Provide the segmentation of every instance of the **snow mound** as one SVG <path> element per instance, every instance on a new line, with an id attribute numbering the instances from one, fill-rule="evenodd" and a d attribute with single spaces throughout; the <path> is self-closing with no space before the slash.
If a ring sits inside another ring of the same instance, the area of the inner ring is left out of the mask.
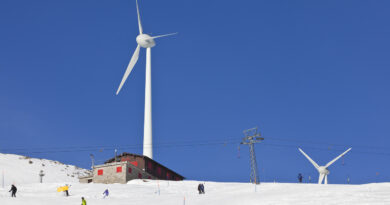
<path id="1" fill-rule="evenodd" d="M 84 169 L 71 165 L 67 165 L 57 161 L 42 159 L 30 158 L 25 156 L 10 154 L 0 154 L 0 185 L 3 185 L 3 177 L 4 175 L 4 185 L 7 186 L 11 184 L 15 184 L 18 185 L 22 184 L 39 183 L 40 179 L 39 174 L 42 169 L 44 174 L 43 181 L 45 183 L 54 183 L 59 182 L 64 183 L 68 182 L 71 183 L 78 182 L 78 176 L 84 176 L 88 174 L 88 170 Z"/>

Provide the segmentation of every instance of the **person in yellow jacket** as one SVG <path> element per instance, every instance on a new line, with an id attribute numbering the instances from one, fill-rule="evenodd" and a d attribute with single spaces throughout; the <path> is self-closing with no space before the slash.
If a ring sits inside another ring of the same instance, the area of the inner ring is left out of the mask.
<path id="1" fill-rule="evenodd" d="M 68 191 L 70 186 L 66 185 L 65 186 L 59 187 L 57 188 L 57 192 L 64 192 L 66 196 L 69 196 L 69 191 Z"/>
<path id="2" fill-rule="evenodd" d="M 85 199 L 83 198 L 85 197 L 81 197 L 82 201 L 82 204 L 80 205 L 87 205 L 87 203 Z"/>

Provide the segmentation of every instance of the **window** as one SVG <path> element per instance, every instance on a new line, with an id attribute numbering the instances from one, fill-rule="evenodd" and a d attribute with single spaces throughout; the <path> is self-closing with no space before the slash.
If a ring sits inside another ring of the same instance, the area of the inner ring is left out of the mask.
<path id="1" fill-rule="evenodd" d="M 148 165 L 148 169 L 151 170 L 152 170 L 152 164 L 149 160 Z"/>
<path id="2" fill-rule="evenodd" d="M 116 170 L 117 173 L 121 173 L 122 171 L 122 167 L 117 167 Z"/>
<path id="3" fill-rule="evenodd" d="M 132 168 L 129 168 L 128 171 L 130 173 L 132 173 Z"/>
<path id="4" fill-rule="evenodd" d="M 139 180 L 140 179 L 142 178 L 142 174 L 140 172 L 138 175 Z"/>
<path id="5" fill-rule="evenodd" d="M 134 161 L 130 162 L 131 164 L 138 167 L 138 162 L 137 161 Z"/>
<path id="6" fill-rule="evenodd" d="M 99 169 L 98 171 L 98 175 L 103 175 L 103 169 Z"/>
<path id="7" fill-rule="evenodd" d="M 157 167 L 157 172 L 158 176 L 161 176 L 161 167 Z"/>
<path id="8" fill-rule="evenodd" d="M 169 179 L 167 180 L 171 179 L 171 175 L 168 171 L 166 174 L 166 179 Z"/>

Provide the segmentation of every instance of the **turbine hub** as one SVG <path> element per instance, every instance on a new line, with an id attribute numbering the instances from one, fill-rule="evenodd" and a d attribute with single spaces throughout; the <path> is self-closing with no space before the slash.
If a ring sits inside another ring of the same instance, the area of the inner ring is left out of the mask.
<path id="1" fill-rule="evenodd" d="M 137 44 L 138 43 L 141 47 L 146 48 L 150 48 L 155 46 L 155 42 L 153 38 L 154 37 L 152 37 L 147 34 L 141 34 L 136 37 Z"/>
<path id="2" fill-rule="evenodd" d="M 322 174 L 328 175 L 330 173 L 328 169 L 324 166 L 320 166 L 318 169 L 319 173 Z"/>

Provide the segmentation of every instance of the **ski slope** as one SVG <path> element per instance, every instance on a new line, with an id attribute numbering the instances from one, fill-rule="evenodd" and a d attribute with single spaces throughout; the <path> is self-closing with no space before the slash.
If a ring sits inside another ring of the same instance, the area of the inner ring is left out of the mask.
<path id="1" fill-rule="evenodd" d="M 227 183 L 213 182 L 133 180 L 126 184 L 79 184 L 77 176 L 86 174 L 87 170 L 49 160 L 28 158 L 23 156 L 6 154 L 0 154 L 0 171 L 4 171 L 5 186 L 2 188 L 2 178 L 0 178 L 0 205 L 50 205 L 81 204 L 81 196 L 85 197 L 89 205 L 101 205 L 105 204 L 126 205 L 210 205 L 260 205 L 301 204 L 307 205 L 320 204 L 333 204 L 337 205 L 352 204 L 390 204 L 390 183 L 378 183 L 359 185 L 327 185 L 283 183 L 263 183 L 257 186 L 247 183 Z M 57 188 L 66 184 L 70 184 L 70 196 L 65 198 L 64 193 L 57 192 Z M 8 191 L 12 182 L 18 187 L 17 198 L 11 198 Z M 205 183 L 206 194 L 200 196 L 197 192 L 197 187 L 199 183 Z M 42 184 L 39 182 L 39 170 L 43 170 L 46 174 Z M 111 194 L 107 199 L 102 199 L 102 193 L 108 188 Z"/>
<path id="2" fill-rule="evenodd" d="M 17 198 L 11 198 L 8 189 L 0 189 L 0 204 L 5 205 L 50 205 L 81 204 L 81 196 L 86 198 L 88 205 L 101 205 L 105 204 L 126 205 L 184 205 L 242 205 L 301 204 L 309 205 L 320 204 L 333 204 L 337 205 L 352 204 L 390 204 L 390 183 L 371 184 L 359 185 L 329 185 L 307 184 L 277 183 L 263 183 L 255 188 L 254 184 L 244 183 L 227 183 L 205 182 L 205 188 L 206 194 L 200 196 L 197 192 L 198 181 L 150 181 L 134 180 L 126 184 L 83 184 L 75 183 L 71 185 L 70 190 L 71 196 L 66 197 L 61 193 L 56 192 L 57 187 L 63 185 L 63 183 L 26 184 L 18 186 Z M 110 196 L 104 200 L 102 194 L 107 187 L 110 192 Z"/>
<path id="3" fill-rule="evenodd" d="M 48 160 L 42 159 L 30 158 L 25 156 L 10 154 L 0 154 L 0 186 L 4 185 L 3 184 L 3 175 L 4 177 L 4 183 L 6 187 L 12 184 L 19 185 L 21 184 L 38 183 L 40 180 L 39 174 L 42 169 L 44 173 L 43 182 L 78 182 L 78 175 L 82 176 L 87 174 L 87 170 L 83 169 L 70 165 L 63 164 L 57 161 Z"/>

